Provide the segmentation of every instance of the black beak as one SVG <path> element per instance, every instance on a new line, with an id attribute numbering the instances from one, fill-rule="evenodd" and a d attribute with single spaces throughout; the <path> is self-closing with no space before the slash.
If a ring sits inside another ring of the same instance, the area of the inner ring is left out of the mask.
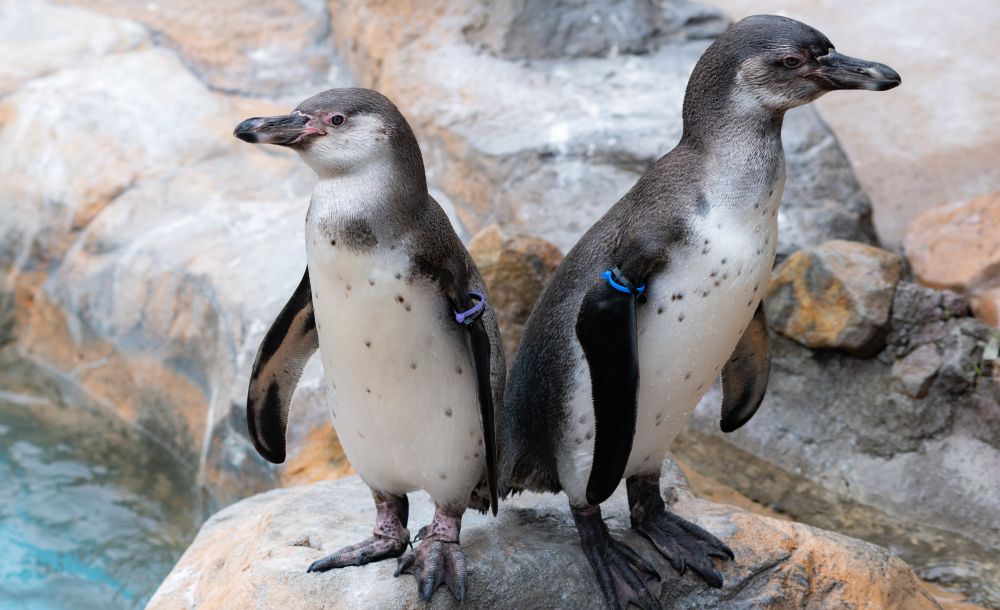
<path id="1" fill-rule="evenodd" d="M 243 121 L 234 129 L 234 135 L 241 140 L 252 143 L 266 143 L 287 146 L 301 141 L 305 136 L 315 132 L 306 127 L 311 117 L 298 112 L 283 116 L 251 118 Z"/>
<path id="2" fill-rule="evenodd" d="M 888 66 L 880 63 L 866 61 L 841 54 L 831 49 L 828 54 L 817 59 L 821 65 L 819 72 L 831 89 L 863 89 L 877 91 L 883 91 L 894 88 L 902 82 L 898 73 Z"/>

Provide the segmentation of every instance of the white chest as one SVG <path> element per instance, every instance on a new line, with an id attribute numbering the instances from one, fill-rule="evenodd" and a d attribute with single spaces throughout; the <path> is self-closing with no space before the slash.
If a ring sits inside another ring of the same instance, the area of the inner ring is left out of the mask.
<path id="1" fill-rule="evenodd" d="M 400 248 L 381 247 L 363 251 L 341 245 L 321 228 L 330 224 L 318 214 L 306 228 L 308 262 L 322 359 L 330 396 L 331 415 L 345 453 L 362 478 L 373 488 L 394 493 L 424 489 L 439 503 L 464 503 L 482 473 L 485 459 L 475 391 L 475 377 L 460 326 L 450 318 L 447 304 L 429 281 L 408 280 L 409 260 Z"/>
<path id="2" fill-rule="evenodd" d="M 762 298 L 774 260 L 777 238 L 777 213 L 784 182 L 783 164 L 770 184 L 763 184 L 737 207 L 727 198 L 710 199 L 709 213 L 692 221 L 692 244 L 673 253 L 667 270 L 647 281 L 648 302 L 637 307 L 637 323 L 640 381 L 637 393 L 637 419 L 633 445 L 625 475 L 657 471 L 664 454 L 734 350 Z M 574 390 L 568 405 L 572 415 L 564 431 L 563 443 L 559 458 L 560 480 L 571 501 L 583 502 L 592 464 L 594 437 L 593 403 L 587 363 L 577 344 Z"/>

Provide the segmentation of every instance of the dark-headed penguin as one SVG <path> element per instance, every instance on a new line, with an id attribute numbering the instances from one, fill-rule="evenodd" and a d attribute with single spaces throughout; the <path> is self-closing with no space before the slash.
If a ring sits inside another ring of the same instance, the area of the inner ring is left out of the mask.
<path id="1" fill-rule="evenodd" d="M 888 90 L 900 84 L 900 76 L 887 66 L 842 55 L 821 32 L 795 20 L 776 16 L 752 16 L 735 23 L 709 47 L 694 67 L 683 103 L 683 133 L 679 145 L 661 159 L 580 239 L 551 278 L 529 320 L 510 375 L 501 417 L 501 487 L 506 492 L 526 489 L 566 493 L 584 550 L 609 607 L 660 607 L 644 581 L 658 576 L 638 553 L 611 537 L 602 519 L 600 506 L 625 478 L 632 526 L 681 572 L 690 567 L 714 588 L 724 584 L 712 558 L 734 558 L 730 549 L 712 534 L 667 510 L 658 485 L 662 457 L 715 377 L 722 376 L 721 428 L 728 433 L 749 421 L 761 403 L 768 380 L 770 361 L 766 319 L 760 303 L 774 260 L 778 229 L 777 214 L 785 177 L 781 130 L 784 112 L 838 89 Z"/>
<path id="2" fill-rule="evenodd" d="M 309 357 L 319 348 L 330 396 L 330 414 L 347 458 L 371 490 L 378 516 L 372 537 L 312 563 L 310 573 L 399 557 L 396 572 L 414 574 L 421 596 L 427 600 L 442 583 L 461 601 L 466 595 L 466 566 L 459 540 L 461 518 L 467 507 L 496 512 L 496 451 L 494 404 L 502 404 L 505 370 L 496 318 L 478 270 L 438 203 L 429 195 L 421 153 L 411 127 L 391 101 L 375 91 L 355 88 L 328 90 L 304 101 L 288 115 L 244 120 L 234 134 L 246 142 L 275 144 L 293 149 L 319 175 L 306 216 L 307 271 L 264 338 L 253 366 L 247 408 L 250 437 L 259 454 L 276 464 L 284 461 L 287 413 L 291 396 Z M 407 492 L 426 490 L 437 506 L 433 521 L 418 532 L 419 546 L 404 555 L 410 541 Z"/>

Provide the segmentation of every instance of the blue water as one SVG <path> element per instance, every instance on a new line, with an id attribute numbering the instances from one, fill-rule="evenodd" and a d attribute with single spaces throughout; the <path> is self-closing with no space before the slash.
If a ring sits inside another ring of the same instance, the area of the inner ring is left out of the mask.
<path id="1" fill-rule="evenodd" d="M 48 399 L 0 391 L 0 605 L 1 609 L 50 610 L 123 609 L 142 608 L 195 534 L 194 477 L 163 449 L 108 417 L 57 404 Z"/>

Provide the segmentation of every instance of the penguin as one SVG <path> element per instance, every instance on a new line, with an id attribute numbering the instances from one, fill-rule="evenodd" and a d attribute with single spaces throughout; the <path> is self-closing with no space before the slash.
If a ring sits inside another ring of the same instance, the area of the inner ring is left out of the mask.
<path id="1" fill-rule="evenodd" d="M 677 146 L 658 161 L 580 239 L 551 277 L 528 321 L 508 379 L 500 425 L 502 495 L 523 490 L 566 493 L 584 551 L 609 608 L 660 607 L 644 581 L 660 577 L 639 553 L 611 537 L 601 518 L 601 505 L 625 478 L 632 527 L 682 574 L 689 567 L 714 588 L 724 583 L 713 559 L 734 560 L 733 552 L 714 535 L 670 512 L 658 487 L 662 460 L 673 440 L 715 378 L 722 376 L 721 429 L 731 433 L 752 418 L 764 397 L 770 366 L 767 324 L 761 302 L 774 261 L 778 232 L 777 215 L 786 174 L 780 133 L 785 112 L 837 89 L 888 90 L 900 84 L 900 76 L 888 66 L 845 56 L 816 28 L 779 16 L 751 16 L 731 25 L 702 55 L 690 76 L 683 105 L 683 134 Z"/>
<path id="2" fill-rule="evenodd" d="M 408 572 L 416 577 L 420 596 L 427 601 L 443 583 L 460 602 L 465 598 L 467 568 L 459 541 L 462 516 L 467 507 L 497 512 L 497 453 L 494 406 L 502 404 L 505 366 L 495 312 L 480 273 L 440 206 L 429 194 L 421 152 L 411 128 L 396 106 L 382 94 L 364 88 L 329 89 L 304 101 L 288 115 L 246 119 L 233 132 L 246 142 L 275 144 L 293 149 L 318 176 L 305 220 L 307 268 L 300 283 L 264 337 L 253 366 L 247 401 L 248 434 L 256 450 L 271 463 L 284 462 L 287 414 L 292 393 L 310 356 L 319 349 L 329 392 L 330 415 L 348 460 L 371 490 L 377 513 L 372 537 L 313 562 L 307 571 L 318 572 L 398 557 L 395 576 Z M 433 521 L 418 532 L 419 546 L 404 555 L 410 541 L 407 493 L 425 489 L 436 505 Z"/>

